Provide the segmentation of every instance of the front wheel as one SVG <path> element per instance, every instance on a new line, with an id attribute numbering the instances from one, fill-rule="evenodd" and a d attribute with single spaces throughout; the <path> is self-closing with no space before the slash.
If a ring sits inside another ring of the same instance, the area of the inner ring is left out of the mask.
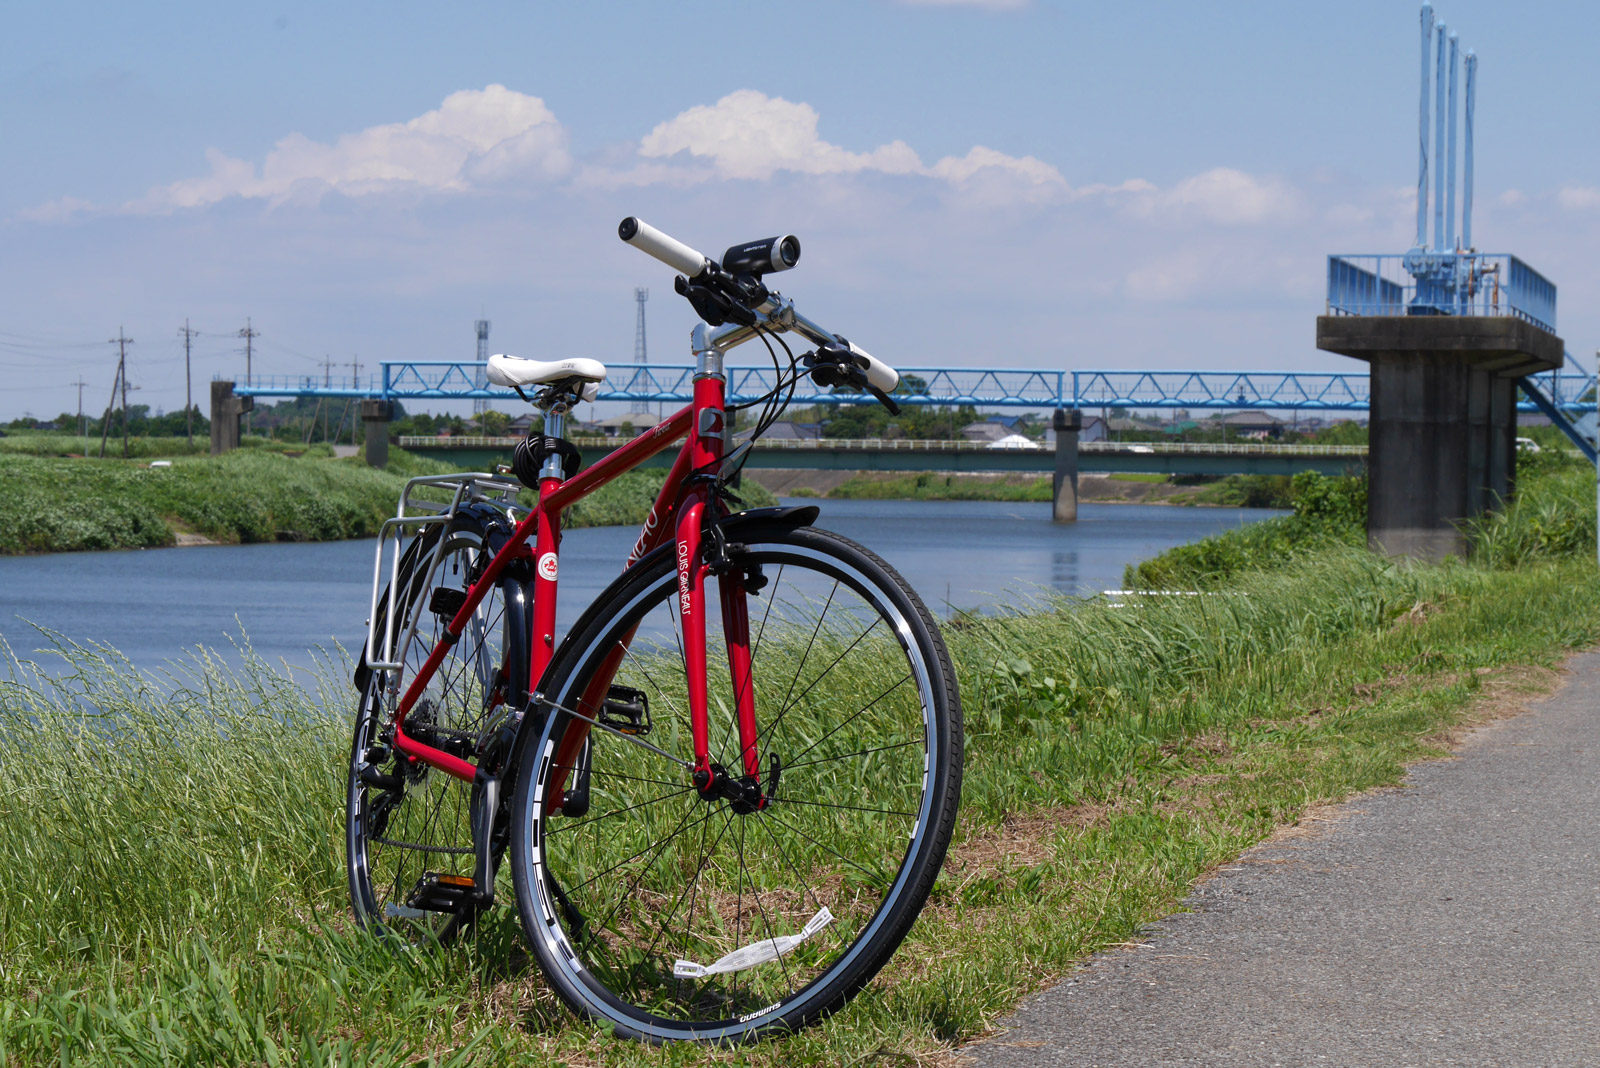
<path id="1" fill-rule="evenodd" d="M 962 766 L 961 716 L 953 670 L 931 615 L 886 562 L 844 538 L 815 529 L 750 523 L 729 525 L 729 554 L 745 592 L 764 807 L 723 797 L 707 800 L 689 782 L 693 756 L 671 544 L 641 560 L 601 599 L 606 608 L 579 624 L 545 679 L 544 696 L 553 712 L 540 735 L 527 738 L 512 808 L 512 861 L 519 908 L 534 951 L 553 988 L 572 1008 L 623 1035 L 657 1042 L 678 1039 L 729 1042 L 809 1024 L 842 1005 L 882 967 L 915 921 L 942 863 L 956 814 Z M 740 768 L 740 744 L 720 613 L 707 626 L 711 760 L 727 768 Z"/>

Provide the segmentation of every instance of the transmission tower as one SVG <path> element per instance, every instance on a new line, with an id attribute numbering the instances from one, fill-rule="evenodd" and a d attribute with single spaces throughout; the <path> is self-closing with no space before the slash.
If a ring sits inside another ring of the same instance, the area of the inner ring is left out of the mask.
<path id="1" fill-rule="evenodd" d="M 486 363 L 488 356 L 488 341 L 490 321 L 480 319 L 475 321 L 476 345 L 476 356 L 475 387 L 480 390 L 487 388 Z M 478 397 L 473 400 L 473 415 L 481 415 L 488 410 L 489 403 L 488 398 Z"/>

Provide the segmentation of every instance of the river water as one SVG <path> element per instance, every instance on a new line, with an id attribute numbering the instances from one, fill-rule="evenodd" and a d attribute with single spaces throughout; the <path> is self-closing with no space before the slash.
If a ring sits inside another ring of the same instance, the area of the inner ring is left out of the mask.
<path id="1" fill-rule="evenodd" d="M 109 644 L 142 669 L 157 669 L 205 645 L 236 661 L 241 642 L 268 659 L 302 667 L 311 663 L 313 647 L 355 649 L 363 639 L 371 589 L 373 540 L 328 543 L 221 546 L 0 558 L 0 635 L 23 659 L 36 659 L 46 672 L 61 661 L 48 651 L 53 641 L 40 627 L 73 642 Z M 1083 596 L 1121 585 L 1124 566 L 1171 547 L 1278 513 L 1266 510 L 1193 508 L 1155 505 L 1083 504 L 1077 524 L 1053 525 L 1047 503 L 822 500 L 819 525 L 846 535 L 888 559 L 941 617 L 951 610 L 1014 605 L 1045 590 Z M 564 629 L 615 575 L 638 534 L 633 527 L 572 530 L 563 543 L 559 623 Z"/>

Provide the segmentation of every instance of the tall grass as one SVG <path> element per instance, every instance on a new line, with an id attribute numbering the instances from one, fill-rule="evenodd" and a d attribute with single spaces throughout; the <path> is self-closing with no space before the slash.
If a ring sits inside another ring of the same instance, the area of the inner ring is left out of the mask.
<path id="1" fill-rule="evenodd" d="M 962 832 L 927 915 L 880 983 L 825 1028 L 751 1051 L 757 1063 L 831 1063 L 885 1050 L 913 1054 L 981 1029 L 1025 988 L 1172 906 L 1192 879 L 1313 803 L 1394 778 L 1488 671 L 1600 638 L 1592 560 L 1561 558 L 1512 569 L 1398 567 L 1357 549 L 1332 549 L 1209 598 L 1140 598 L 1129 608 L 1093 601 L 1011 618 L 962 618 L 947 629 L 969 724 Z M 473 1048 L 462 1056 L 653 1062 L 651 1052 L 603 1044 L 567 1018 L 528 969 L 512 914 L 502 909 L 478 941 L 444 952 L 397 955 L 350 930 L 342 872 L 342 804 L 349 710 L 355 701 L 340 672 L 303 690 L 252 658 L 236 674 L 201 656 L 168 680 L 145 682 L 111 651 L 60 645 L 70 670 L 61 678 L 14 663 L 0 699 L 0 936 L 0 1053 L 32 1060 L 270 1062 L 310 1057 L 375 1063 Z M 1036 828 L 1006 851 L 994 849 L 1019 819 Z"/>
<path id="2" fill-rule="evenodd" d="M 1271 570 L 1245 570 L 1211 596 L 1057 603 L 1024 616 L 956 618 L 946 629 L 966 712 L 968 758 L 959 835 L 928 910 L 882 978 L 824 1027 L 746 1051 L 749 1062 L 768 1065 L 924 1058 L 984 1029 L 1024 992 L 1173 907 L 1196 878 L 1315 804 L 1399 778 L 1407 761 L 1437 750 L 1433 740 L 1508 665 L 1551 662 L 1566 649 L 1600 641 L 1594 549 L 1576 532 L 1593 509 L 1593 481 L 1561 472 L 1545 489 L 1529 478 L 1492 554 L 1433 568 L 1392 562 L 1347 545 L 1323 545 Z M 342 813 L 348 725 L 355 698 L 341 664 L 302 687 L 252 657 L 235 671 L 202 654 L 151 682 L 110 650 L 57 641 L 67 671 L 38 671 L 4 653 L 0 688 L 0 1063 L 398 1063 L 428 1057 L 466 1062 L 705 1063 L 722 1055 L 696 1050 L 653 1051 L 609 1042 L 568 1018 L 529 969 L 513 915 L 501 908 L 474 941 L 444 951 L 397 954 L 350 929 L 343 877 Z"/>
<path id="3" fill-rule="evenodd" d="M 1535 560 L 1572 555 L 1594 554 L 1596 543 L 1596 501 L 1594 469 L 1584 465 L 1564 465 L 1524 478 L 1511 504 L 1466 524 L 1474 559 L 1497 569 L 1513 568 Z"/>

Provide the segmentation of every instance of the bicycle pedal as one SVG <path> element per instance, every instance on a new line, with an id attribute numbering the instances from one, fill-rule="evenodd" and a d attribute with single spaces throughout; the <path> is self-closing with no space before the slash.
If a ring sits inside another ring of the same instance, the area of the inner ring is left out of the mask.
<path id="1" fill-rule="evenodd" d="M 425 872 L 406 898 L 406 907 L 430 912 L 455 913 L 475 899 L 475 880 L 470 876 L 433 872 Z"/>
<path id="2" fill-rule="evenodd" d="M 643 691 L 620 685 L 612 685 L 597 718 L 599 723 L 621 733 L 641 737 L 648 735 L 652 728 L 647 696 Z"/>
<path id="3" fill-rule="evenodd" d="M 435 614 L 446 620 L 453 619 L 466 602 L 467 596 L 466 591 L 443 587 L 434 590 L 429 603 L 429 610 Z"/>

